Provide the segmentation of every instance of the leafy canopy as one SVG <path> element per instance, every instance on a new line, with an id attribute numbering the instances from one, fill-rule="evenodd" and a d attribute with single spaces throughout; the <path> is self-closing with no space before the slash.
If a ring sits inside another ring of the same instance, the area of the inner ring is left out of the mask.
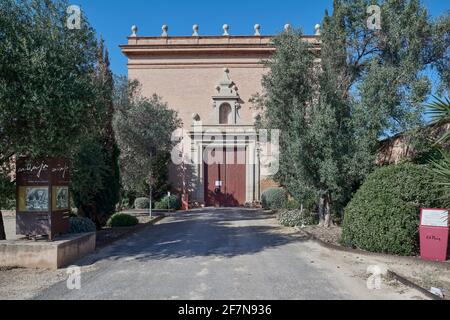
<path id="1" fill-rule="evenodd" d="M 1 0 L 0 5 L 0 155 L 2 161 L 7 161 L 12 154 L 22 154 L 32 156 L 67 156 L 89 130 L 92 118 L 91 113 L 95 100 L 96 92 L 92 82 L 96 57 L 97 46 L 94 31 L 86 19 L 82 19 L 80 30 L 69 30 L 66 25 L 68 1 L 10 0 Z"/>
<path id="2" fill-rule="evenodd" d="M 154 95 L 150 98 L 143 97 L 140 93 L 140 85 L 136 82 L 129 83 L 126 79 L 122 78 L 117 80 L 117 87 L 115 99 L 116 113 L 114 120 L 114 127 L 116 134 L 117 140 L 121 153 L 120 160 L 122 171 L 123 182 L 125 187 L 130 190 L 135 190 L 141 188 L 143 181 L 149 181 L 154 186 L 155 175 L 154 168 L 161 168 L 161 159 L 166 159 L 166 168 L 168 165 L 168 157 L 163 157 L 170 152 L 173 145 L 171 138 L 172 134 L 181 124 L 176 112 L 168 108 L 167 104 L 163 103 L 160 97 Z"/>
<path id="3" fill-rule="evenodd" d="M 431 91 L 431 80 L 425 71 L 429 68 L 436 68 L 440 73 L 442 83 L 446 82 L 448 73 L 443 67 L 448 61 L 449 34 L 445 27 L 449 22 L 448 14 L 435 21 L 430 19 L 424 6 L 417 0 L 381 0 L 382 30 L 368 30 L 366 8 L 374 2 L 367 0 L 334 0 L 333 15 L 324 14 L 320 55 L 307 43 L 300 40 L 302 33 L 297 31 L 285 32 L 273 39 L 277 50 L 267 64 L 269 71 L 263 80 L 264 94 L 253 99 L 264 107 L 264 116 L 260 123 L 263 128 L 282 129 L 280 140 L 280 170 L 274 178 L 300 203 L 314 194 L 326 209 L 329 204 L 336 213 L 340 212 L 363 180 L 374 169 L 379 139 L 407 130 L 420 128 L 423 124 L 424 102 Z"/>

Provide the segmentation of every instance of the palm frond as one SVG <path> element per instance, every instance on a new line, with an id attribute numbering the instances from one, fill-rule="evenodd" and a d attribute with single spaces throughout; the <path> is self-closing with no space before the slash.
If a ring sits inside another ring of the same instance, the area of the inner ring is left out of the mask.
<path id="1" fill-rule="evenodd" d="M 437 184 L 445 186 L 450 187 L 450 156 L 447 152 L 443 151 L 441 151 L 442 159 L 440 160 L 433 160 L 430 162 L 431 166 L 431 170 L 435 173 L 441 178 L 439 182 L 437 182 Z"/>
<path id="2" fill-rule="evenodd" d="M 434 97 L 435 101 L 426 105 L 427 109 L 428 109 L 427 114 L 429 114 L 433 123 L 438 123 L 443 122 L 450 121 L 450 101 L 447 97 L 442 99 L 437 97 Z"/>
<path id="3" fill-rule="evenodd" d="M 435 142 L 435 144 L 440 144 L 445 142 L 449 140 L 450 138 L 450 131 L 447 131 L 444 135 Z"/>

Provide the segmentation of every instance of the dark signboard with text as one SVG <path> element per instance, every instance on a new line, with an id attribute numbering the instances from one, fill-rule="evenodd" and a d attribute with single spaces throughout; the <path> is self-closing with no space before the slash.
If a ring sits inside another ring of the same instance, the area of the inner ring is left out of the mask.
<path id="1" fill-rule="evenodd" d="M 70 177 L 69 165 L 67 159 L 57 158 L 47 158 L 36 160 L 30 160 L 26 158 L 19 158 L 16 165 L 16 194 L 17 198 L 16 211 L 16 231 L 17 235 L 36 236 L 48 235 L 51 240 L 58 234 L 66 233 L 69 227 L 70 205 L 69 185 Z"/>

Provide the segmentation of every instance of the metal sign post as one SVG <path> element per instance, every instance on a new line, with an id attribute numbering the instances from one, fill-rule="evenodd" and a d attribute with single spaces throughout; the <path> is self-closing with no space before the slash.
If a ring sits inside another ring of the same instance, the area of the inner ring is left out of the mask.
<path id="1" fill-rule="evenodd" d="M 168 193 L 167 198 L 168 196 L 167 200 L 168 199 L 167 203 L 168 201 L 167 207 L 168 205 L 168 212 L 170 212 L 170 201 L 171 193 L 169 190 Z"/>
<path id="2" fill-rule="evenodd" d="M 152 185 L 150 181 L 149 186 L 149 215 L 151 219 L 152 217 Z"/>

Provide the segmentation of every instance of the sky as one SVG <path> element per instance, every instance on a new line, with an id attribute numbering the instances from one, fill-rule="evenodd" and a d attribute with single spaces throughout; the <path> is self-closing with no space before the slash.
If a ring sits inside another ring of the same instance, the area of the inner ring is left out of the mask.
<path id="1" fill-rule="evenodd" d="M 131 26 L 135 24 L 138 28 L 138 35 L 145 36 L 159 36 L 161 32 L 161 25 L 166 24 L 169 28 L 169 35 L 176 36 L 192 36 L 192 24 L 199 24 L 199 35 L 219 35 L 223 33 L 222 27 L 225 23 L 229 25 L 229 34 L 234 35 L 253 35 L 255 23 L 261 24 L 261 34 L 266 35 L 272 35 L 282 31 L 284 24 L 289 23 L 296 28 L 302 28 L 305 34 L 313 34 L 315 24 L 320 23 L 327 8 L 331 13 L 333 0 L 234 0 L 170 0 L 70 0 L 71 4 L 80 6 L 87 16 L 90 23 L 105 40 L 110 54 L 111 68 L 115 74 L 127 75 L 126 59 L 120 51 L 119 45 L 126 44 L 127 38 L 131 33 Z M 431 16 L 435 17 L 450 9 L 450 0 L 423 0 Z"/>

